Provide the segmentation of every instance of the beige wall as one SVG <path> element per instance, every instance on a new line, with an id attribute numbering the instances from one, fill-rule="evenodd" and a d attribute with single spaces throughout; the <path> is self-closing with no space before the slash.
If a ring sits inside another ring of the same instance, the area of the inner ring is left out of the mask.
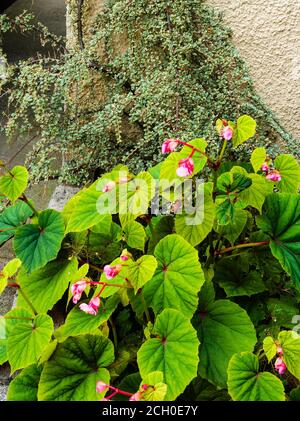
<path id="1" fill-rule="evenodd" d="M 275 112 L 286 129 L 293 133 L 299 140 L 300 136 L 300 0 L 208 0 L 208 3 L 224 13 L 224 21 L 233 29 L 233 39 L 241 54 L 249 66 L 250 72 L 258 92 L 265 101 Z"/>

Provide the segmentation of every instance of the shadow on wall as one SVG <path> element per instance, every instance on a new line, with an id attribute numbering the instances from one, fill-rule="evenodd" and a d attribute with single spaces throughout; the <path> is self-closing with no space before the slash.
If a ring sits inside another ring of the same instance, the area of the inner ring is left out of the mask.
<path id="1" fill-rule="evenodd" d="M 12 17 L 19 15 L 25 10 L 32 12 L 36 16 L 37 20 L 44 24 L 53 34 L 64 36 L 66 32 L 66 8 L 64 0 L 7 0 L 3 3 L 10 6 L 3 12 Z M 2 47 L 7 57 L 9 62 L 14 62 L 21 59 L 25 59 L 37 54 L 38 53 L 47 54 L 47 50 L 42 47 L 36 34 L 26 35 L 26 36 L 19 33 L 8 33 L 3 38 Z M 5 8 L 2 5 L 3 0 L 1 0 L 1 9 Z"/>

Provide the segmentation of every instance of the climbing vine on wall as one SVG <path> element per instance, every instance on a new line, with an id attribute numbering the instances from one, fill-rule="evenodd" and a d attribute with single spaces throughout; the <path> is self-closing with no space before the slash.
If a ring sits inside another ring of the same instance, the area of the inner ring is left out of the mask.
<path id="1" fill-rule="evenodd" d="M 75 42 L 69 42 L 68 49 L 56 48 L 53 56 L 30 59 L 17 64 L 10 69 L 6 87 L 9 91 L 9 108 L 6 132 L 10 139 L 17 135 L 38 130 L 40 137 L 28 159 L 29 167 L 35 180 L 58 176 L 63 181 L 75 184 L 92 178 L 121 161 L 136 171 L 160 161 L 159 146 L 165 137 L 179 137 L 185 140 L 201 135 L 206 136 L 213 150 L 218 141 L 212 124 L 219 116 L 236 117 L 242 113 L 248 113 L 254 116 L 258 122 L 258 129 L 254 145 L 266 146 L 270 154 L 276 154 L 280 148 L 293 153 L 293 140 L 256 94 L 246 66 L 232 43 L 230 30 L 224 27 L 219 16 L 201 0 L 109 0 L 93 20 L 87 19 L 92 3 L 87 0 L 68 0 L 70 23 Z M 13 29 L 8 19 L 2 17 L 1 30 Z M 58 41 L 47 33 L 46 39 L 55 46 Z M 29 31 L 32 21 L 24 16 Z M 247 153 L 241 147 L 235 154 Z"/>

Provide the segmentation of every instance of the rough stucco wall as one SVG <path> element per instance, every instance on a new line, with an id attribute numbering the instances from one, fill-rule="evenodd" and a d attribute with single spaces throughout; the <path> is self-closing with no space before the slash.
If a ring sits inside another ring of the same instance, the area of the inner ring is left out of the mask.
<path id="1" fill-rule="evenodd" d="M 233 39 L 239 51 L 248 64 L 257 91 L 277 115 L 286 129 L 300 139 L 300 127 L 299 123 L 300 111 L 300 0 L 208 0 L 208 3 L 224 14 L 224 21 L 233 31 Z"/>

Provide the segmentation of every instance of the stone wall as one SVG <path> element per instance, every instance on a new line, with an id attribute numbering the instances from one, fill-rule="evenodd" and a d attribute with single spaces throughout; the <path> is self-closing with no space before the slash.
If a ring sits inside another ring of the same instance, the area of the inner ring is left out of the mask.
<path id="1" fill-rule="evenodd" d="M 300 139 L 299 113 L 300 109 L 300 0 L 208 0 L 208 3 L 223 13 L 225 23 L 233 29 L 233 39 L 241 54 L 248 64 L 253 79 L 258 92 L 280 119 L 285 128 Z"/>

